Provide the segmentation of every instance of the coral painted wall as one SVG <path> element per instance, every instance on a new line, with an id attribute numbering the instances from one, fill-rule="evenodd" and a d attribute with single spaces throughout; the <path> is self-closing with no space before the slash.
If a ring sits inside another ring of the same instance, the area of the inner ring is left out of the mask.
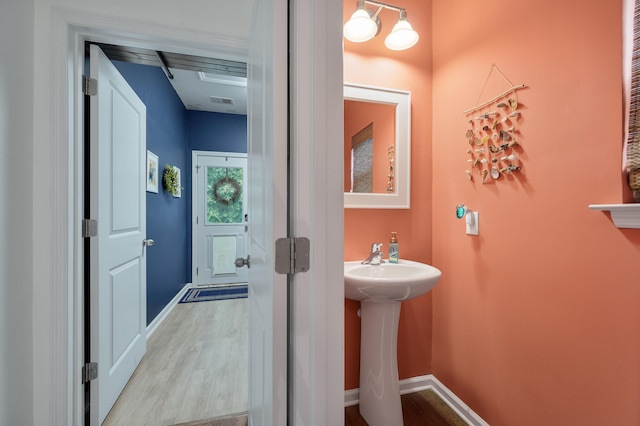
<path id="1" fill-rule="evenodd" d="M 411 113 L 412 158 L 411 165 L 411 209 L 406 210 L 374 209 L 345 209 L 344 236 L 345 260 L 366 259 L 372 242 L 377 241 L 385 243 L 383 249 L 387 251 L 391 231 L 398 232 L 399 245 L 401 258 L 431 263 L 431 217 L 432 213 L 431 196 L 431 115 L 431 0 L 421 1 L 402 0 L 393 3 L 398 6 L 406 8 L 409 21 L 421 37 L 417 45 L 405 51 L 392 51 L 384 48 L 384 39 L 398 19 L 398 13 L 384 9 L 380 15 L 383 27 L 379 36 L 365 43 L 354 43 L 344 40 L 344 81 L 411 91 L 412 98 Z M 420 297 L 403 303 L 399 325 L 398 352 L 399 375 L 401 379 L 431 373 L 431 294 Z M 356 314 L 360 302 L 345 300 L 345 390 L 359 387 L 359 357 L 360 321 Z M 356 1 L 345 1 L 344 12 L 344 21 L 348 20 L 355 9 Z"/>
<path id="2" fill-rule="evenodd" d="M 589 203 L 620 203 L 623 198 L 620 171 L 623 130 L 621 66 L 621 1 L 526 1 L 495 0 L 490 2 L 433 1 L 433 263 L 443 270 L 443 278 L 433 291 L 433 342 L 432 373 L 491 425 L 640 425 L 640 282 L 637 271 L 640 260 L 640 230 L 617 229 L 606 214 L 587 209 Z M 482 91 L 493 63 L 515 84 L 526 84 L 528 88 L 519 91 L 522 171 L 483 185 L 477 178 L 472 182 L 465 177 L 468 122 L 463 111 L 476 104 L 481 91 L 485 100 L 510 86 L 499 74 L 493 74 Z M 463 222 L 455 218 L 454 209 L 460 201 L 479 212 L 480 236 L 466 236 Z"/>

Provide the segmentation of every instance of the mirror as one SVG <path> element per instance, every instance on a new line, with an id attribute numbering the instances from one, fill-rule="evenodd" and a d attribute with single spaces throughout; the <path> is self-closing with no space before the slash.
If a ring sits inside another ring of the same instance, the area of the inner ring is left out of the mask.
<path id="1" fill-rule="evenodd" d="M 344 130 L 344 177 L 345 185 L 344 202 L 345 208 L 391 208 L 404 209 L 410 207 L 410 92 L 387 88 L 368 86 L 344 82 Z"/>

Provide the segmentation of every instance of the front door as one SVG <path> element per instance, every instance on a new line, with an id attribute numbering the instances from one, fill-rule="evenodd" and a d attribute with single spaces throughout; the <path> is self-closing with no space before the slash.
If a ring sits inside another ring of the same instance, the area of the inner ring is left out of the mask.
<path id="1" fill-rule="evenodd" d="M 193 180 L 194 184 L 193 201 L 193 239 L 194 243 L 193 258 L 193 282 L 198 286 L 244 283 L 248 281 L 248 268 L 237 268 L 234 259 L 247 256 L 247 240 L 248 222 L 246 186 L 247 158 L 246 154 L 193 152 Z"/>
<path id="2" fill-rule="evenodd" d="M 145 174 L 146 150 L 146 107 L 99 48 L 91 44 L 90 51 L 90 74 L 97 82 L 97 96 L 90 96 L 90 158 L 89 162 L 90 212 L 92 218 L 97 220 L 97 237 L 90 239 L 89 267 L 90 271 L 90 361 L 98 362 L 98 377 L 90 383 L 91 425 L 98 425 L 102 423 L 146 351 L 146 257 L 145 253 L 146 223 Z"/>
<path id="3" fill-rule="evenodd" d="M 248 89 L 249 217 L 251 221 L 249 232 L 249 252 L 250 258 L 249 281 L 249 425 L 258 426 L 287 425 L 287 276 L 275 273 L 275 239 L 287 236 L 288 206 L 288 151 L 288 118 L 287 114 L 288 96 L 287 40 L 288 16 L 287 0 L 266 0 L 254 2 L 254 7 L 248 66 Z"/>

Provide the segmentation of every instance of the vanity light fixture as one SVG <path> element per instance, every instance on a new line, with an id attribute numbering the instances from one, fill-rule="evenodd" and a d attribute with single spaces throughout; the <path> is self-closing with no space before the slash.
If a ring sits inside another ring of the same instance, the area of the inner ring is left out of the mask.
<path id="1" fill-rule="evenodd" d="M 351 17 L 345 24 L 343 30 L 344 37 L 353 42 L 364 42 L 370 40 L 380 33 L 381 26 L 381 22 L 378 15 L 383 8 L 394 10 L 399 13 L 399 18 L 391 32 L 385 39 L 385 46 L 392 50 L 405 50 L 415 45 L 419 39 L 419 35 L 412 27 L 408 21 L 405 9 L 384 3 L 372 0 L 357 0 L 356 10 Z M 374 11 L 366 8 L 366 4 L 376 5 L 378 10 Z"/>

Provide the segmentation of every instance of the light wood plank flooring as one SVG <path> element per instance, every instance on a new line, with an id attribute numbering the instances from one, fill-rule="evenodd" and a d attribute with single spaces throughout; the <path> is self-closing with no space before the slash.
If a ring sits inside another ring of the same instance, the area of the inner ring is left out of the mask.
<path id="1" fill-rule="evenodd" d="M 246 411 L 248 406 L 248 323 L 247 298 L 183 304 L 178 304 L 147 341 L 147 352 L 103 424 L 107 426 L 143 425 L 158 426 L 209 418 Z"/>

